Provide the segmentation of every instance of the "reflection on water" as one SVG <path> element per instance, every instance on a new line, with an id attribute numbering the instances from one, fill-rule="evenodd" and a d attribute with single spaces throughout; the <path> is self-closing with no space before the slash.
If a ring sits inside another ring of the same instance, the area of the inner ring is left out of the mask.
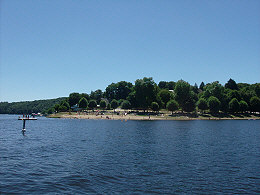
<path id="1" fill-rule="evenodd" d="M 120 122 L 122 121 L 55 119 L 40 118 L 36 121 L 28 124 L 27 132 L 21 133 L 21 123 L 17 120 L 17 116 L 5 115 L 0 115 L 0 193 L 21 193 L 25 194 L 38 193 L 80 194 L 85 193 L 112 194 L 116 193 L 127 194 L 157 193 L 161 194 L 196 193 L 212 194 L 219 193 L 241 193 L 256 194 L 260 192 L 259 186 L 260 178 L 260 121 L 134 121 Z"/>

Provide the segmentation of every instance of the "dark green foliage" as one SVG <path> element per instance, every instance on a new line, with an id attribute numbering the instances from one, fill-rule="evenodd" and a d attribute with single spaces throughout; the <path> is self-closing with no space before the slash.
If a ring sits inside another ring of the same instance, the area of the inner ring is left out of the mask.
<path id="1" fill-rule="evenodd" d="M 69 103 L 70 107 L 74 106 L 74 105 L 78 104 L 79 100 L 81 99 L 81 95 L 78 93 L 74 93 L 76 92 L 72 93 L 69 95 Z"/>
<path id="2" fill-rule="evenodd" d="M 210 110 L 212 113 L 216 113 L 219 112 L 221 102 L 220 104 L 220 101 L 218 100 L 219 99 L 213 96 L 211 96 L 210 98 L 209 96 L 208 102 L 208 106 Z"/>
<path id="3" fill-rule="evenodd" d="M 240 110 L 241 111 L 243 112 L 248 111 L 248 105 L 245 101 L 242 100 L 239 102 Z"/>
<path id="4" fill-rule="evenodd" d="M 196 106 L 195 100 L 190 96 L 186 101 L 184 105 L 183 106 L 183 111 L 188 112 L 193 112 L 195 110 Z"/>
<path id="5" fill-rule="evenodd" d="M 55 104 L 54 107 L 53 107 L 56 112 L 59 112 L 60 105 L 59 104 Z"/>
<path id="6" fill-rule="evenodd" d="M 250 101 L 250 107 L 251 111 L 256 112 L 260 112 L 260 98 L 259 98 L 256 96 L 255 96 L 251 98 Z"/>
<path id="7" fill-rule="evenodd" d="M 114 109 L 116 109 L 119 105 L 117 100 L 113 99 L 111 102 L 111 107 Z"/>
<path id="8" fill-rule="evenodd" d="M 90 96 L 86 93 L 82 93 L 81 96 L 82 99 L 83 97 L 87 99 L 86 100 L 90 101 L 88 100 L 90 100 Z"/>
<path id="9" fill-rule="evenodd" d="M 111 110 L 111 104 L 109 102 L 107 105 L 107 109 L 106 107 L 107 110 Z"/>
<path id="10" fill-rule="evenodd" d="M 196 83 L 194 84 L 196 85 L 192 86 L 192 91 L 197 94 L 199 93 L 199 89 L 197 84 Z"/>
<path id="11" fill-rule="evenodd" d="M 204 90 L 204 86 L 205 86 L 204 82 L 201 82 L 199 89 L 203 91 Z"/>
<path id="12" fill-rule="evenodd" d="M 63 101 L 61 104 L 61 105 L 66 107 L 66 111 L 68 111 L 70 108 L 70 106 L 68 102 L 67 101 Z"/>
<path id="13" fill-rule="evenodd" d="M 90 100 L 89 103 L 88 107 L 93 110 L 93 109 L 97 107 L 97 103 L 96 100 Z"/>
<path id="14" fill-rule="evenodd" d="M 183 109 L 185 102 L 189 99 L 191 94 L 190 85 L 189 83 L 182 80 L 179 80 L 176 84 L 174 92 L 175 92 L 175 98 L 181 108 Z"/>
<path id="15" fill-rule="evenodd" d="M 189 112 L 195 110 L 193 109 L 195 106 L 195 101 L 197 101 L 193 98 L 196 98 L 197 100 L 197 96 L 194 92 L 192 93 L 190 84 L 189 83 L 182 80 L 180 80 L 176 83 L 174 92 L 175 94 L 175 99 L 178 103 L 180 107 L 183 111 L 187 111 Z"/>
<path id="16" fill-rule="evenodd" d="M 108 86 L 105 91 L 105 95 L 108 100 L 116 99 L 117 100 L 122 99 L 126 99 L 131 91 L 132 86 L 133 87 L 132 83 L 124 81 L 121 81 L 117 83 L 113 83 Z"/>
<path id="17" fill-rule="evenodd" d="M 97 100 L 95 101 L 99 104 L 102 97 L 103 99 L 103 94 L 102 90 L 99 89 L 95 91 L 91 91 L 90 98 L 90 99 L 95 100 Z"/>
<path id="18" fill-rule="evenodd" d="M 175 82 L 173 81 L 168 82 L 164 81 L 160 81 L 158 85 L 158 86 L 160 89 L 164 89 L 173 90 L 175 87 Z"/>
<path id="19" fill-rule="evenodd" d="M 152 102 L 151 107 L 153 111 L 159 111 L 159 104 L 156 102 Z"/>
<path id="20" fill-rule="evenodd" d="M 170 90 L 174 90 L 176 83 L 174 81 L 170 81 L 169 83 L 168 81 L 168 89 Z"/>
<path id="21" fill-rule="evenodd" d="M 50 108 L 47 110 L 47 114 L 51 114 L 54 113 L 55 109 L 54 111 L 54 108 Z"/>
<path id="22" fill-rule="evenodd" d="M 138 107 L 144 109 L 146 111 L 153 101 L 156 101 L 157 91 L 157 86 L 151 77 L 149 78 L 145 77 L 142 79 L 137 79 L 135 82 L 135 88 L 134 86 L 135 92 L 136 102 Z"/>
<path id="23" fill-rule="evenodd" d="M 173 111 L 178 110 L 178 103 L 174 100 L 170 100 L 167 104 L 166 106 L 167 110 L 172 111 L 172 115 L 173 113 Z"/>
<path id="24" fill-rule="evenodd" d="M 203 111 L 207 110 L 208 108 L 207 102 L 205 98 L 200 98 L 197 103 L 198 109 L 202 110 Z"/>
<path id="25" fill-rule="evenodd" d="M 88 102 L 86 98 L 84 97 L 82 97 L 79 101 L 79 108 L 84 109 L 86 109 L 88 105 Z"/>
<path id="26" fill-rule="evenodd" d="M 129 101 L 128 100 L 124 100 L 121 104 L 121 108 L 124 109 L 130 109 L 131 107 L 131 105 Z"/>
<path id="27" fill-rule="evenodd" d="M 163 89 L 158 93 L 160 94 L 158 94 L 163 103 L 164 103 L 165 107 L 166 107 L 167 102 L 170 101 L 171 97 L 171 92 L 167 89 Z"/>
<path id="28" fill-rule="evenodd" d="M 260 83 L 259 83 L 255 85 L 255 91 L 256 95 L 260 98 Z"/>
<path id="29" fill-rule="evenodd" d="M 66 112 L 67 111 L 67 107 L 63 105 L 60 105 L 59 108 L 59 112 Z"/>
<path id="30" fill-rule="evenodd" d="M 233 98 L 229 103 L 229 110 L 232 112 L 238 112 L 240 110 L 240 106 L 238 100 L 235 98 Z"/>
<path id="31" fill-rule="evenodd" d="M 165 81 L 160 81 L 158 85 L 159 88 L 164 89 L 168 89 L 168 83 Z"/>
<path id="32" fill-rule="evenodd" d="M 54 107 L 54 105 L 59 104 L 67 98 L 55 98 L 57 99 L 39 100 L 32 101 L 18 102 L 9 103 L 7 102 L 0 102 L 0 114 L 23 114 L 40 113 L 38 112 L 43 113 L 44 109 L 46 112 L 48 108 Z"/>
<path id="33" fill-rule="evenodd" d="M 228 88 L 232 90 L 238 90 L 238 87 L 235 81 L 230 78 L 228 82 L 225 84 L 225 88 Z"/>
<path id="34" fill-rule="evenodd" d="M 105 100 L 101 100 L 100 103 L 100 107 L 103 109 L 105 109 L 107 105 L 106 101 Z"/>
<path id="35" fill-rule="evenodd" d="M 236 98 L 239 102 L 241 99 L 239 92 L 236 90 L 230 90 L 227 95 L 229 101 L 230 101 L 234 98 Z"/>

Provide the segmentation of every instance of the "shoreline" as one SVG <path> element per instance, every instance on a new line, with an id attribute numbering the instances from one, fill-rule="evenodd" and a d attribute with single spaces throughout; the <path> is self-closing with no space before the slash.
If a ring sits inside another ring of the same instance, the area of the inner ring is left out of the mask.
<path id="1" fill-rule="evenodd" d="M 172 116 L 168 115 L 164 116 L 150 115 L 138 115 L 128 114 L 124 115 L 108 114 L 100 115 L 94 114 L 90 114 L 80 113 L 82 114 L 74 113 L 71 114 L 67 113 L 55 113 L 57 114 L 52 114 L 46 117 L 51 118 L 56 118 L 71 119 L 75 119 L 96 120 L 120 120 L 125 121 L 129 120 L 146 121 L 173 121 L 171 120 L 180 121 L 203 120 L 260 120 L 260 117 L 255 116 L 245 117 L 211 117 L 213 116 L 208 117 L 204 117 L 200 116 L 196 117 L 189 117 L 184 115 L 182 116 Z"/>

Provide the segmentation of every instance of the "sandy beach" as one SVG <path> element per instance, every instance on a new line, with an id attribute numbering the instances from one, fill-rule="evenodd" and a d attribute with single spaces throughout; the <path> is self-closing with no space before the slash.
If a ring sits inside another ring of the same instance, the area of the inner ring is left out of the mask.
<path id="1" fill-rule="evenodd" d="M 210 116 L 204 115 L 199 115 L 195 117 L 189 116 L 184 115 L 186 114 L 180 115 L 181 114 L 172 116 L 168 113 L 164 113 L 156 115 L 149 114 L 143 115 L 133 114 L 135 113 L 128 114 L 127 112 L 123 112 L 119 114 L 118 114 L 111 112 L 106 113 L 102 114 L 98 113 L 91 113 L 93 112 L 87 113 L 78 113 L 72 112 L 74 113 L 60 113 L 52 114 L 46 117 L 53 118 L 61 118 L 78 119 L 82 119 L 103 120 L 125 120 L 123 121 L 132 120 L 258 120 L 260 119 L 259 115 L 253 115 L 247 116 L 241 115 L 238 117 L 230 115 L 227 117 L 216 117 L 209 115 Z"/>

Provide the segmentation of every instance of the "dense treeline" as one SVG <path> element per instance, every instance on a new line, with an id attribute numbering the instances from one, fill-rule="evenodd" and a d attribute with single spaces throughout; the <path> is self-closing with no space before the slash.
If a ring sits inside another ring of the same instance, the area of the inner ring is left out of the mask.
<path id="1" fill-rule="evenodd" d="M 68 98 L 61 98 L 49 100 L 41 100 L 29 102 L 22 102 L 10 103 L 4 102 L 0 103 L 0 113 L 17 113 L 17 114 L 37 112 L 45 112 L 49 113 L 58 112 L 64 112 L 68 111 L 89 109 L 93 110 L 98 107 L 104 110 L 115 109 L 119 107 L 123 109 L 137 109 L 146 111 L 150 109 L 154 111 L 158 111 L 162 109 L 166 109 L 173 112 L 178 110 L 184 112 L 195 112 L 199 111 L 203 113 L 205 112 L 218 113 L 218 112 L 227 113 L 260 112 L 260 83 L 253 84 L 241 83 L 237 83 L 230 78 L 224 86 L 217 81 L 205 84 L 203 81 L 199 86 L 196 84 L 191 86 L 187 81 L 180 80 L 176 82 L 172 81 L 160 81 L 157 85 L 152 78 L 145 77 L 142 79 L 137 79 L 134 84 L 125 81 L 121 81 L 116 83 L 112 83 L 106 87 L 105 91 L 99 90 L 93 91 L 89 94 L 85 93 L 71 93 Z"/>
<path id="2" fill-rule="evenodd" d="M 48 109 L 56 104 L 60 104 L 61 102 L 66 101 L 67 98 L 55 98 L 57 99 L 39 100 L 33 101 L 15 102 L 11 103 L 5 102 L 0 102 L 0 114 L 23 114 L 40 113 L 38 112 L 42 113 L 46 112 Z"/>
<path id="3" fill-rule="evenodd" d="M 231 79 L 223 86 L 217 81 L 206 84 L 202 82 L 199 87 L 196 83 L 194 86 L 182 80 L 175 82 L 160 81 L 157 85 L 151 77 L 149 78 L 145 77 L 142 79 L 137 79 L 134 84 L 125 81 L 121 81 L 117 83 L 112 83 L 106 87 L 104 92 L 99 89 L 88 94 L 84 93 L 71 93 L 66 101 L 56 105 L 48 110 L 48 113 L 63 111 L 68 111 L 76 105 L 78 109 L 93 109 L 99 106 L 102 109 L 115 109 L 119 107 L 123 109 L 140 109 L 146 111 L 151 108 L 154 111 L 158 111 L 161 109 L 166 109 L 173 112 L 174 111 L 179 110 L 183 112 L 197 112 L 195 111 L 216 113 L 221 112 L 225 113 L 258 112 L 260 111 L 260 83 L 253 84 L 241 83 L 237 83 Z"/>

